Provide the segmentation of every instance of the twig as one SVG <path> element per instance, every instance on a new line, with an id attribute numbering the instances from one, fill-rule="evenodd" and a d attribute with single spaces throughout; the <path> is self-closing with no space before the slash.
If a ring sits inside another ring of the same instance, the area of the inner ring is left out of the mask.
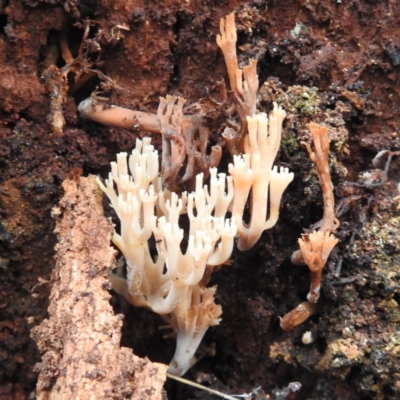
<path id="1" fill-rule="evenodd" d="M 230 400 L 237 400 L 237 398 L 231 396 L 218 391 L 207 387 L 196 383 L 186 379 L 167 373 L 166 376 L 169 378 L 196 388 L 210 393 L 225 399 Z"/>

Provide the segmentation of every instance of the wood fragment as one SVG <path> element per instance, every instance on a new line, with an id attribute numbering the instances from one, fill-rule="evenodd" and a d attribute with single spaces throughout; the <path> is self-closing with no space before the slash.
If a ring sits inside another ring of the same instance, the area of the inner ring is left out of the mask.
<path id="1" fill-rule="evenodd" d="M 120 346 L 122 321 L 123 316 L 114 314 L 110 303 L 109 276 L 114 265 L 115 251 L 109 246 L 113 230 L 110 222 L 103 215 L 101 192 L 95 181 L 95 177 L 91 177 L 64 181 L 63 186 L 65 193 L 59 205 L 62 215 L 57 222 L 56 231 L 59 241 L 56 247 L 56 266 L 52 275 L 52 289 L 50 298 L 49 317 L 33 330 L 32 335 L 42 354 L 42 361 L 35 366 L 36 370 L 39 374 L 36 394 L 38 400 L 64 400 L 141 399 L 158 400 L 162 398 L 162 388 L 166 375 L 166 366 L 135 356 L 131 350 Z"/>

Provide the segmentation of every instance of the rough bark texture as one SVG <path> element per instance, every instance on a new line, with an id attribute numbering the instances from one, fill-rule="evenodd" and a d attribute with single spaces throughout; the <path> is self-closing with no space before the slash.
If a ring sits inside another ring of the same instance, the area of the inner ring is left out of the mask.
<path id="1" fill-rule="evenodd" d="M 91 400 L 112 399 L 159 400 L 162 396 L 162 388 L 165 378 L 166 367 L 135 356 L 130 348 L 120 347 L 122 322 L 123 315 L 115 315 L 109 302 L 110 298 L 108 277 L 114 264 L 115 251 L 110 246 L 112 231 L 111 223 L 103 216 L 102 196 L 93 176 L 77 180 L 66 180 L 63 184 L 65 193 L 58 207 L 53 208 L 53 213 L 59 216 L 55 231 L 58 236 L 58 243 L 56 247 L 56 265 L 52 274 L 49 315 L 32 333 L 42 355 L 42 361 L 35 366 L 38 373 L 37 400 Z"/>

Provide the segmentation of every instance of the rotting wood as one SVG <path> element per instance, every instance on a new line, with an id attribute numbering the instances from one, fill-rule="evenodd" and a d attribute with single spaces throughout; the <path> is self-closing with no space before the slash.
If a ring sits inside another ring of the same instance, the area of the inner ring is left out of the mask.
<path id="1" fill-rule="evenodd" d="M 36 370 L 39 374 L 37 389 L 37 400 L 44 400 L 136 399 L 157 400 L 162 398 L 162 388 L 166 375 L 166 366 L 135 356 L 131 349 L 120 347 L 122 315 L 115 315 L 110 304 L 109 282 L 108 278 L 114 264 L 115 251 L 109 246 L 112 233 L 111 223 L 104 217 L 101 202 L 102 196 L 93 176 L 63 182 L 65 193 L 58 207 L 53 209 L 53 216 L 59 216 L 56 227 L 59 242 L 56 248 L 56 266 L 52 276 L 52 289 L 50 298 L 49 317 L 33 330 L 32 335 L 42 354 L 42 361 L 36 365 Z"/>

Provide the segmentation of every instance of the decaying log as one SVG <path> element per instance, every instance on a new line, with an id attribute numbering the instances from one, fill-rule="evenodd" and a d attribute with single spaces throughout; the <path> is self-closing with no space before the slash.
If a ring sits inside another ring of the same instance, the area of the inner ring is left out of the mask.
<path id="1" fill-rule="evenodd" d="M 112 231 L 111 223 L 103 216 L 101 192 L 93 176 L 75 180 L 68 180 L 63 183 L 65 194 L 57 208 L 53 209 L 53 214 L 58 215 L 56 231 L 59 240 L 56 250 L 56 266 L 52 276 L 52 289 L 50 298 L 49 317 L 33 330 L 32 335 L 42 354 L 42 361 L 35 366 L 39 376 L 37 388 L 37 400 L 139 399 L 154 400 L 162 398 L 162 388 L 165 377 L 166 367 L 135 356 L 131 350 L 120 346 L 122 316 L 114 314 L 109 302 L 110 298 L 108 277 L 114 263 L 115 252 L 110 246 Z"/>

